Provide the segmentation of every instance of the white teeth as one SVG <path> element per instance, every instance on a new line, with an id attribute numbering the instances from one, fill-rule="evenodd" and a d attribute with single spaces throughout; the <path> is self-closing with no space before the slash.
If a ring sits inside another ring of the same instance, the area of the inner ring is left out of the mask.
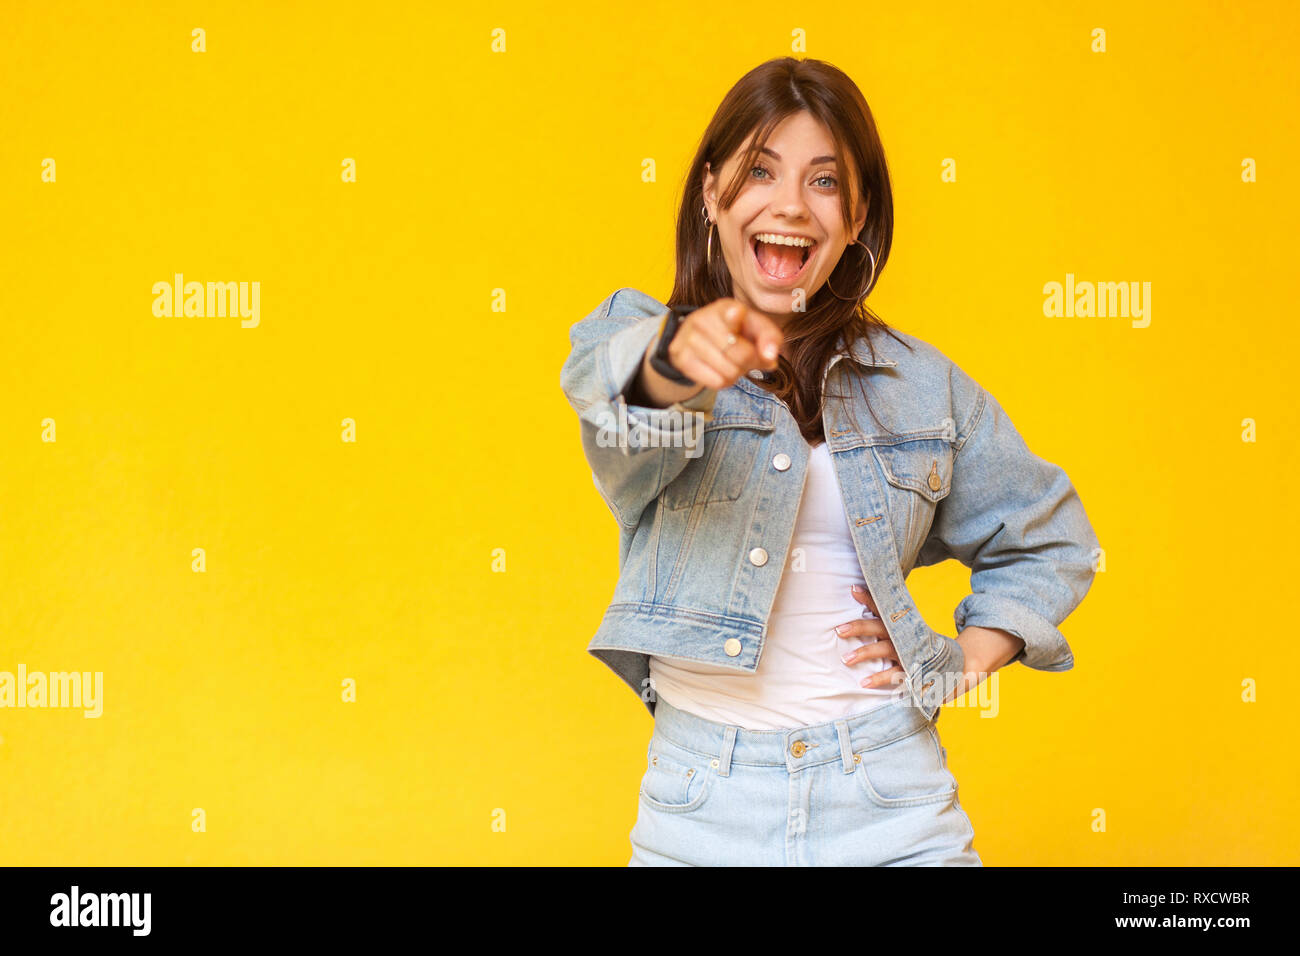
<path id="1" fill-rule="evenodd" d="M 766 243 L 800 247 L 810 247 L 815 244 L 813 240 L 805 237 L 787 236 L 769 233 L 762 233 L 755 236 L 755 240 Z"/>

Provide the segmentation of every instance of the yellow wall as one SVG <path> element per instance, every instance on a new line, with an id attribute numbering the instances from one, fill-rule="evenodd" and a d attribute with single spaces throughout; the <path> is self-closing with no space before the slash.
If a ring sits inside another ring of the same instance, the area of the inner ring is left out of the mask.
<path id="1" fill-rule="evenodd" d="M 668 295 L 679 179 L 723 92 L 754 64 L 790 52 L 791 31 L 858 81 L 876 113 L 895 180 L 894 252 L 872 303 L 888 322 L 935 343 L 1000 399 L 1033 449 L 1070 472 L 1106 550 L 1106 569 L 1064 630 L 1078 657 L 1073 672 L 1047 675 L 1017 665 L 998 676 L 999 716 L 947 708 L 939 724 L 985 864 L 1296 864 L 1293 728 L 1286 702 L 1298 661 L 1293 626 L 1295 257 L 1295 8 L 1290 3 L 898 4 L 497 4 L 455 12 L 424 4 L 5 3 L 0 46 L 0 671 L 102 671 L 103 716 L 66 709 L 0 709 L 0 862 L 23 864 L 625 863 L 651 719 L 630 691 L 584 651 L 616 581 L 616 529 L 592 484 L 558 380 L 571 326 L 620 285 Z M 1151 282 L 1152 320 L 1044 317 L 1042 286 L 1069 273 L 1086 280 Z M 259 281 L 261 319 L 154 317 L 152 285 L 179 272 L 196 281 Z M 953 562 L 910 579 L 928 621 L 948 635 L 967 574 Z M 191 52 L 192 28 L 206 29 L 206 53 Z M 1241 181 L 1244 157 L 1256 159 L 1258 182 Z M 941 182 L 943 159 L 956 159 L 957 182 Z M 506 52 L 490 51 L 492 29 L 506 30 Z M 656 159 L 657 183 L 641 181 L 645 157 Z M 355 419 L 357 442 L 341 441 L 342 419 Z M 1106 29 L 1106 53 L 1090 50 L 1095 27 Z M 341 162 L 352 157 L 358 182 L 341 182 Z M 206 572 L 192 571 L 192 548 L 206 549 Z M 341 701 L 343 679 L 356 680 L 357 702 Z"/>

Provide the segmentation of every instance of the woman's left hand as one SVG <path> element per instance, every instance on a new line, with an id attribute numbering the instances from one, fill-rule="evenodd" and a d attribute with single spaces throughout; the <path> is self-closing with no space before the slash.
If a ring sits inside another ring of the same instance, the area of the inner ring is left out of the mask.
<path id="1" fill-rule="evenodd" d="M 855 585 L 852 589 L 853 597 L 871 610 L 875 618 L 860 618 L 838 626 L 835 630 L 840 638 L 877 636 L 877 642 L 851 650 L 842 658 L 847 666 L 871 659 L 885 659 L 894 665 L 881 670 L 860 682 L 864 688 L 891 688 L 901 683 L 906 676 L 874 601 L 865 587 Z M 1003 630 L 969 626 L 955 638 L 962 647 L 965 657 L 965 672 L 961 685 L 950 689 L 945 698 L 944 703 L 961 696 L 981 683 L 993 671 L 1005 666 L 1024 646 L 1023 640 Z"/>
<path id="2" fill-rule="evenodd" d="M 866 660 L 881 659 L 892 662 L 894 666 L 878 671 L 860 682 L 864 688 L 890 688 L 902 682 L 906 676 L 897 658 L 895 649 L 873 600 L 865 587 L 855 585 L 851 592 L 854 598 L 871 610 L 875 618 L 858 618 L 836 627 L 835 631 L 840 638 L 865 637 L 877 637 L 877 642 L 858 647 L 846 653 L 843 658 L 847 667 Z"/>

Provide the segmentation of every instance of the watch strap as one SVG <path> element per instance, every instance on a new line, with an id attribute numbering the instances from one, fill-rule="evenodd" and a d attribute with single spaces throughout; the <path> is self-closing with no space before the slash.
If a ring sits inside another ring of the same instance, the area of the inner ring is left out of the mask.
<path id="1" fill-rule="evenodd" d="M 692 306 L 676 306 L 669 309 L 661 325 L 659 337 L 656 347 L 650 358 L 650 365 L 661 375 L 672 382 L 688 386 L 694 386 L 698 384 L 680 371 L 671 363 L 668 352 L 668 346 L 677 332 L 684 318 L 696 309 Z"/>

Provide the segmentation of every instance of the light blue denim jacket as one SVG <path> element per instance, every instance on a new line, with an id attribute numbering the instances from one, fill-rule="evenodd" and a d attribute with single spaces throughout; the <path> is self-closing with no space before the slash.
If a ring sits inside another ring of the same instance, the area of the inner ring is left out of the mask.
<path id="1" fill-rule="evenodd" d="M 1058 627 L 1087 594 L 1093 580 L 1098 541 L 1067 473 L 1032 453 L 994 397 L 928 342 L 895 330 L 912 351 L 885 334 L 873 333 L 874 360 L 863 337 L 831 359 L 823 383 L 848 396 L 852 419 L 840 401 L 824 401 L 824 429 L 863 575 L 906 673 L 909 693 L 930 720 L 964 671 L 964 652 L 955 639 L 933 631 L 921 617 L 905 583 L 912 568 L 954 558 L 971 569 L 971 592 L 954 609 L 956 631 L 972 626 L 1003 629 L 1025 640 L 1017 660 L 1037 670 L 1064 671 L 1073 667 L 1073 653 Z M 647 655 L 673 656 L 753 672 L 761 658 L 771 608 L 785 567 L 811 449 L 785 404 L 747 378 L 663 410 L 627 404 L 624 394 L 668 308 L 638 289 L 620 288 L 570 330 L 572 349 L 561 371 L 561 387 L 580 419 L 582 444 L 596 487 L 620 526 L 618 583 L 588 651 L 620 675 L 654 714 Z M 864 384 L 877 417 L 896 433 L 879 428 L 861 400 Z M 848 374 L 866 375 L 866 383 L 850 381 Z"/>

